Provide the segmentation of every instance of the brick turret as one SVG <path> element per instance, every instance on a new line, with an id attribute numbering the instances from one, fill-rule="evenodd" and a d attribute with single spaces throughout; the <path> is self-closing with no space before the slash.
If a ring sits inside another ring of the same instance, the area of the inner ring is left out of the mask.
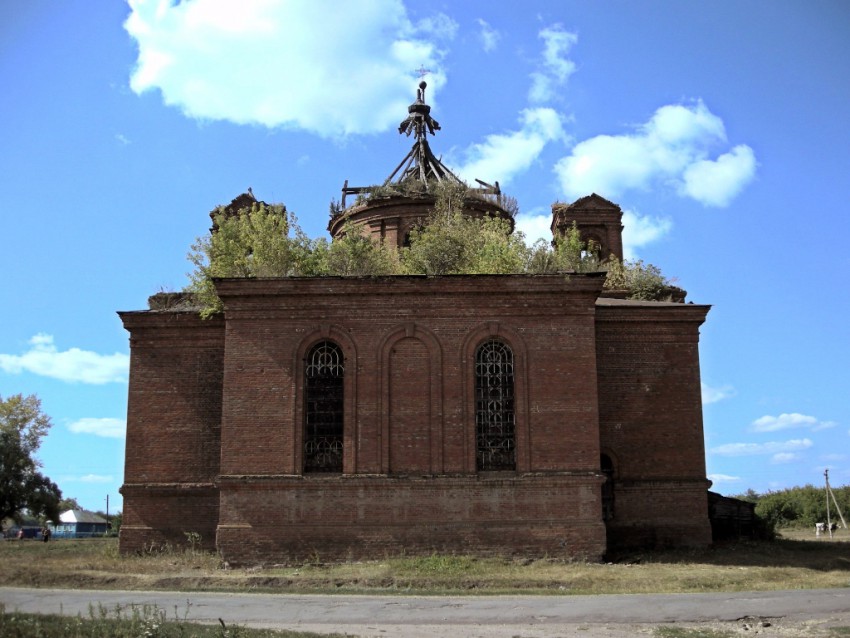
<path id="1" fill-rule="evenodd" d="M 582 241 L 591 241 L 599 246 L 599 256 L 604 262 L 613 254 L 618 260 L 623 261 L 622 226 L 622 210 L 618 205 L 594 193 L 577 200 L 571 204 L 558 203 L 552 204 L 552 219 L 551 228 L 553 236 L 562 235 L 575 223 L 581 234 Z"/>

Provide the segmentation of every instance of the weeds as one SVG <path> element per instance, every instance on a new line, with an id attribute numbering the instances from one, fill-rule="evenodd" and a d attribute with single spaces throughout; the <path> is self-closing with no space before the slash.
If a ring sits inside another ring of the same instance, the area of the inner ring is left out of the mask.
<path id="1" fill-rule="evenodd" d="M 200 625 L 188 622 L 185 615 L 180 619 L 175 609 L 175 619 L 169 619 L 165 611 L 153 605 L 133 606 L 126 610 L 117 609 L 109 610 L 100 605 L 96 608 L 90 607 L 88 616 L 67 617 L 58 615 L 7 613 L 4 606 L 0 603 L 0 636 L 7 638 L 318 638 L 320 634 L 247 628 L 236 625 L 227 625 L 221 618 L 217 626 Z"/>
<path id="2" fill-rule="evenodd" d="M 843 534 L 838 541 L 781 539 L 774 542 L 743 542 L 701 549 L 632 552 L 609 557 L 609 564 L 552 558 L 477 557 L 464 555 L 389 556 L 382 560 L 334 562 L 316 552 L 304 561 L 292 564 L 222 569 L 221 556 L 192 544 L 149 548 L 145 555 L 119 555 L 116 539 L 63 540 L 47 544 L 28 541 L 0 541 L 0 586 L 215 591 L 244 591 L 342 593 L 502 594 L 514 593 L 585 594 L 628 593 L 673 593 L 826 588 L 850 586 L 850 541 Z"/>

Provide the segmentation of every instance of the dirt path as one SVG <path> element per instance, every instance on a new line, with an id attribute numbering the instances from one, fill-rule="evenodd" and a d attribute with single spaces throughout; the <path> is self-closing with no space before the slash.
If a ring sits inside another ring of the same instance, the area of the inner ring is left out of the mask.
<path id="1" fill-rule="evenodd" d="M 773 592 L 643 595 L 579 596 L 479 596 L 459 597 L 231 594 L 180 592 L 144 592 L 7 588 L 0 588 L 0 599 L 8 610 L 88 615 L 90 607 L 101 605 L 108 610 L 125 609 L 133 605 L 155 605 L 174 615 L 198 622 L 224 622 L 247 626 L 296 629 L 327 633 L 335 632 L 364 637 L 447 638 L 451 637 L 544 638 L 575 635 L 612 638 L 649 634 L 661 624 L 723 628 L 742 635 L 777 636 L 830 636 L 830 627 L 850 627 L 850 589 L 804 590 Z"/>

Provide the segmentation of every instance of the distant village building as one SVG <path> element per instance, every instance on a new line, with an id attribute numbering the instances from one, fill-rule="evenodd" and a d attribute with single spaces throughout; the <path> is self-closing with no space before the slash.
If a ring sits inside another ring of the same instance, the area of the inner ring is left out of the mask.
<path id="1" fill-rule="evenodd" d="M 54 538 L 85 538 L 100 537 L 106 534 L 108 526 L 106 520 L 102 517 L 92 512 L 82 510 L 72 509 L 60 514 L 60 524 L 49 527 Z"/>
<path id="2" fill-rule="evenodd" d="M 157 294 L 148 310 L 118 313 L 130 335 L 131 354 L 121 552 L 132 552 L 157 543 L 184 543 L 186 533 L 195 533 L 232 563 L 277 562 L 316 556 L 331 559 L 439 552 L 496 553 L 600 558 L 611 546 L 705 545 L 711 542 L 704 452 L 698 348 L 699 332 L 710 306 L 684 303 L 684 290 L 668 301 L 635 301 L 603 288 L 604 272 L 562 275 L 486 275 L 224 279 L 216 283 L 225 310 L 208 321 Z M 328 229 L 334 237 L 348 218 L 362 223 L 365 232 L 401 247 L 429 209 L 428 197 L 401 194 L 363 198 L 370 189 L 348 188 L 342 194 L 362 196 L 334 213 Z M 607 253 L 622 259 L 622 210 L 595 193 L 570 204 L 553 204 L 552 232 L 561 232 L 574 224 Z M 388 180 L 457 180 L 429 150 L 427 134 L 439 129 L 424 102 L 424 85 L 400 130 L 415 135 L 414 148 Z M 510 216 L 497 183 L 481 183 L 480 193 L 467 206 L 468 214 Z"/>

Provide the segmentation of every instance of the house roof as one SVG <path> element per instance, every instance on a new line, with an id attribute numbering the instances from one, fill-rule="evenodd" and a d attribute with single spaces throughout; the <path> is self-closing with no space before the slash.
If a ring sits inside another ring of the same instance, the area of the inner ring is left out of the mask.
<path id="1" fill-rule="evenodd" d="M 103 518 L 95 513 L 83 510 L 76 510 L 72 509 L 60 514 L 60 521 L 63 523 L 97 523 L 106 524 L 107 521 Z"/>

